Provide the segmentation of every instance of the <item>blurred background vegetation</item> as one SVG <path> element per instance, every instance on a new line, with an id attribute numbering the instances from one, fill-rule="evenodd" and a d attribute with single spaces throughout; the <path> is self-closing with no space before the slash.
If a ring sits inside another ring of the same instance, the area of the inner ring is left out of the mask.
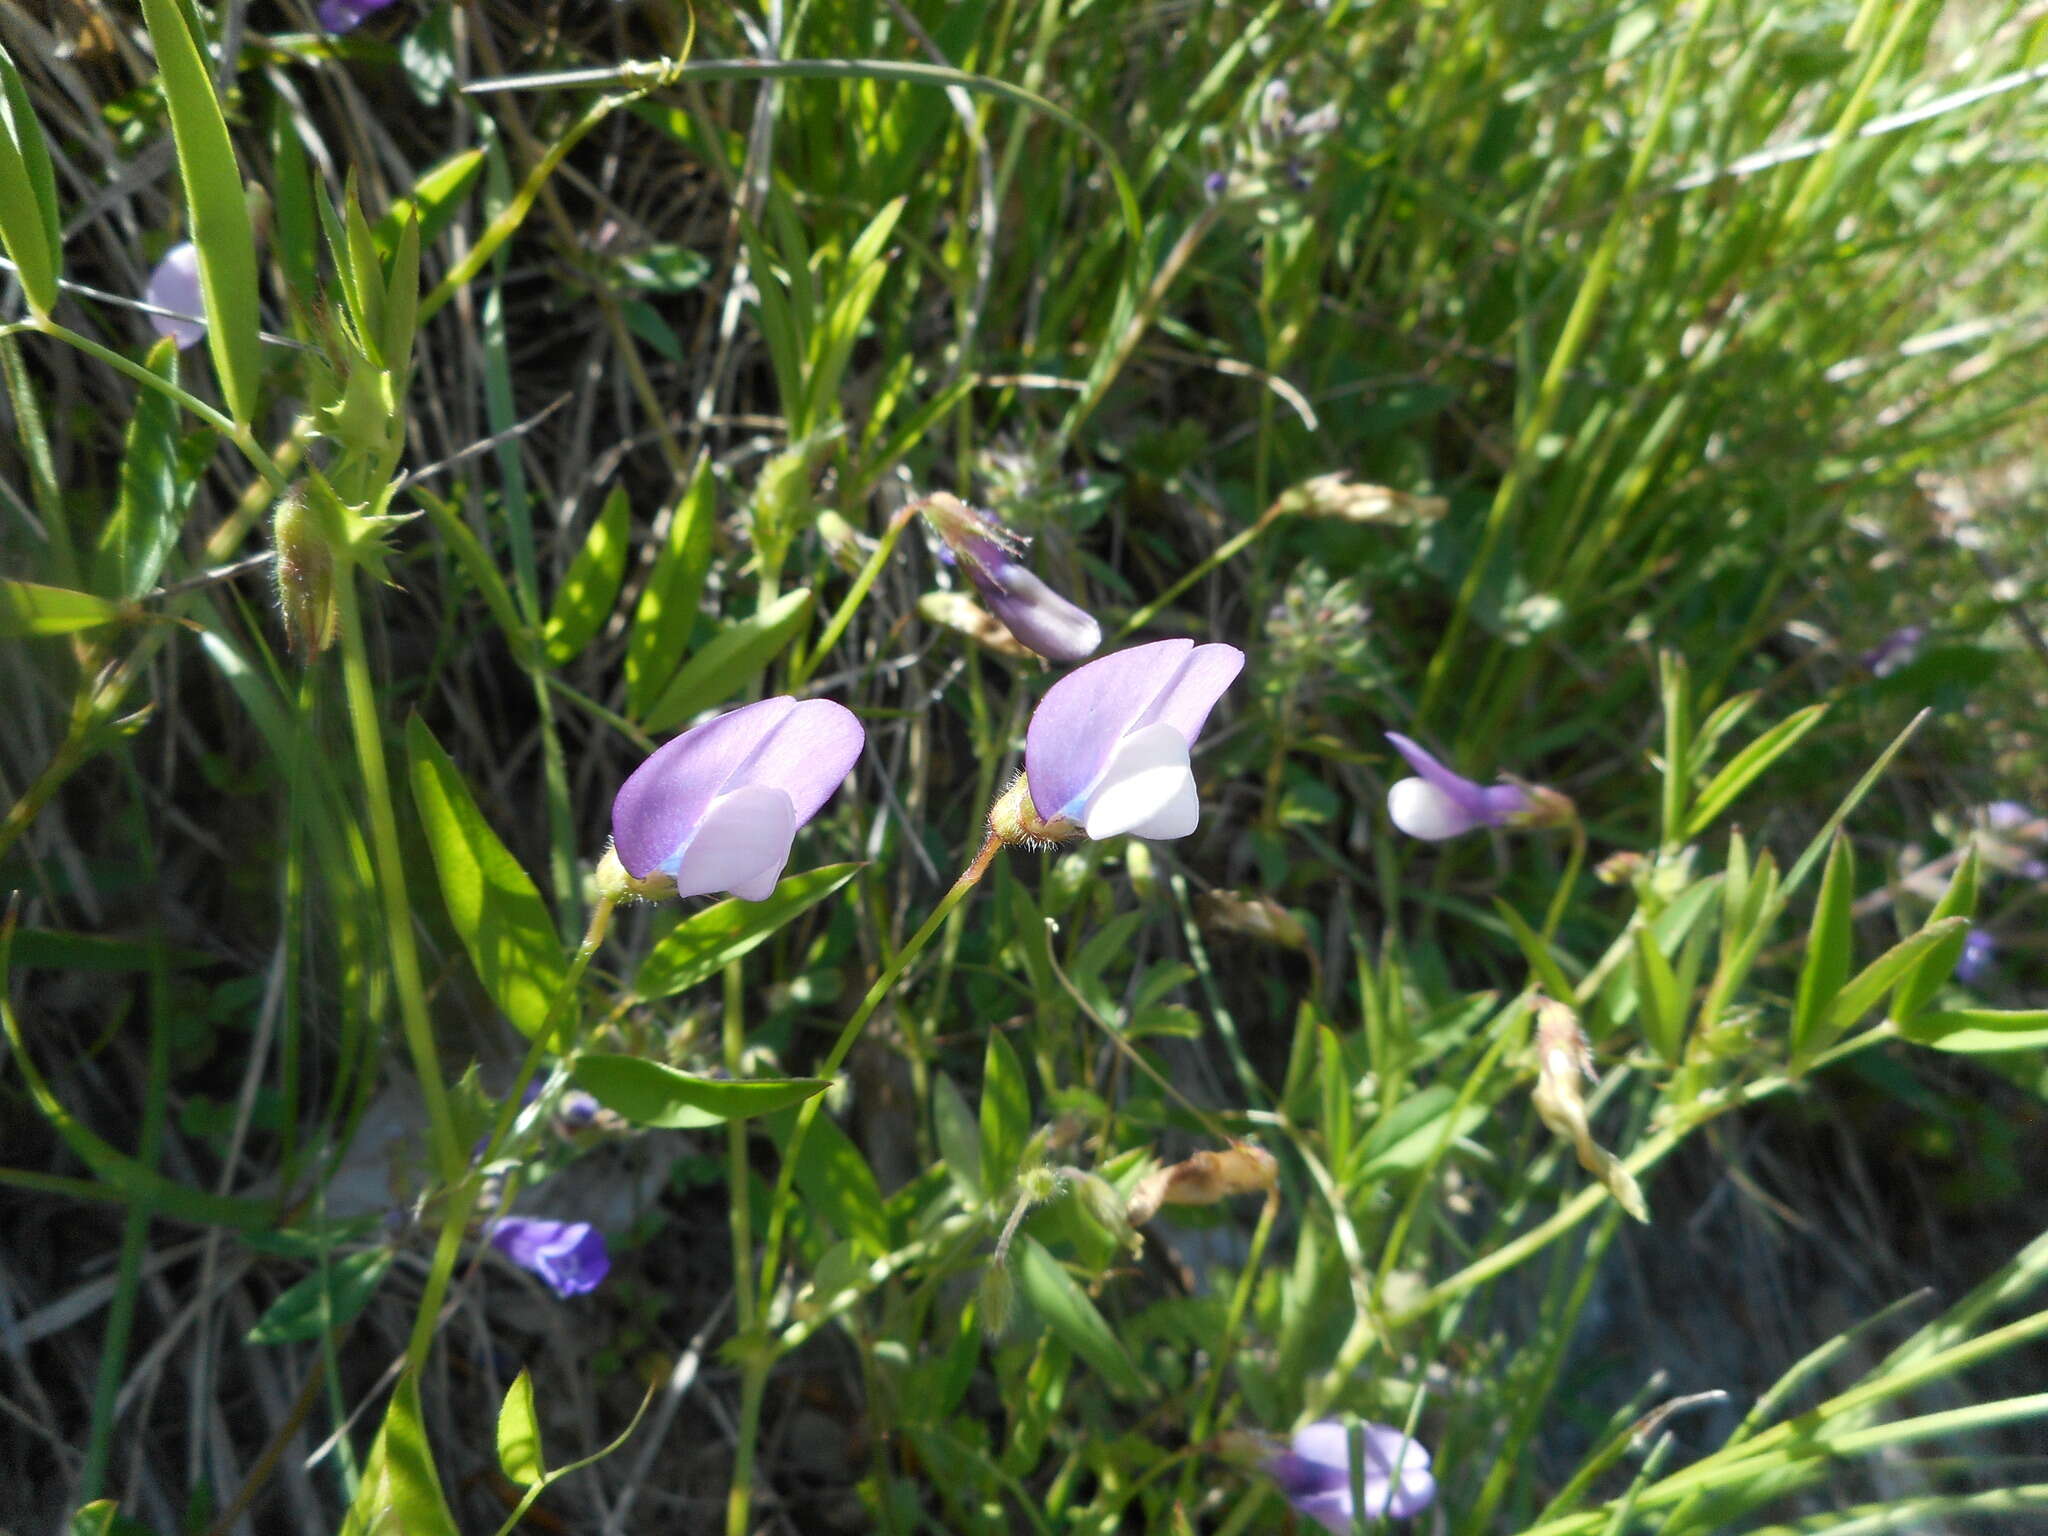
<path id="1" fill-rule="evenodd" d="M 330 453 L 334 269 L 314 206 L 354 186 L 385 264 L 417 211 L 425 304 L 403 400 L 388 586 L 364 585 L 361 634 L 388 738 L 425 726 L 573 944 L 618 781 L 698 713 L 782 690 L 839 697 L 870 729 L 862 767 L 799 844 L 796 867 L 864 860 L 842 896 L 801 913 L 743 966 L 672 997 L 633 979 L 675 908 L 623 914 L 583 1020 L 631 1050 L 755 1076 L 802 1072 L 973 852 L 1049 671 L 936 619 L 957 578 L 896 511 L 949 489 L 1034 538 L 1033 566 L 1118 631 L 1232 641 L 1251 663 L 1203 741 L 1203 826 L 1188 841 L 1009 856 L 869 1030 L 822 1122 L 857 1148 L 887 1209 L 866 1250 L 811 1201 L 760 1426 L 758 1529 L 1277 1529 L 1284 1510 L 1210 1438 L 1332 1406 L 1420 1427 L 1438 1457 L 1443 1530 L 1516 1530 L 1624 1495 L 1634 1465 L 1572 1477 L 1654 1400 L 1727 1391 L 1678 1419 L 1664 1472 L 1722 1443 L 1763 1389 L 1830 1338 L 1846 1381 L 1901 1337 L 1847 1330 L 1919 1285 L 1960 1296 L 2046 1227 L 2036 1171 L 2048 1149 L 2040 1053 L 1935 1054 L 1892 1041 L 1706 1129 L 1648 1180 L 1652 1227 L 1588 1220 L 1554 1251 L 1380 1342 L 1371 1369 L 1334 1382 L 1362 1266 L 1392 1314 L 1584 1184 L 1527 1109 L 1527 952 L 1502 904 L 1544 934 L 1575 984 L 1616 938 L 1725 865 L 1730 824 L 1789 866 L 1890 742 L 1930 710 L 1847 824 L 1862 955 L 1915 932 L 1974 847 L 1981 945 L 1946 999 L 2016 1009 L 2042 1002 L 2044 560 L 2040 397 L 2048 387 L 2048 11 L 2033 3 L 865 0 L 755 5 L 400 0 L 335 35 L 299 0 L 186 7 L 203 34 L 261 239 L 261 443 L 289 473 Z M 427 1177 L 419 1095 L 404 1073 L 360 780 L 335 658 L 289 654 L 268 567 L 272 489 L 210 428 L 29 325 L 1 339 L 0 548 L 8 576 L 137 604 L 62 636 L 15 617 L 0 668 L 0 886 L 21 893 L 7 988 L 52 1100 L 0 1069 L 0 1524 L 27 1532 L 98 1495 L 154 1530 L 327 1529 L 347 1505 L 426 1271 L 432 1224 L 334 1234 L 323 1223 L 408 1209 Z M 650 1424 L 525 1516 L 531 1529 L 715 1528 L 735 1461 L 733 1188 L 767 1201 L 778 1136 L 537 1129 L 524 1145 L 543 1209 L 600 1223 L 615 1258 L 607 1286 L 566 1304 L 489 1267 L 464 1280 L 421 1391 L 459 1528 L 491 1530 L 515 1505 L 489 1430 L 518 1365 L 532 1366 L 552 1465 L 598 1451 L 659 1383 Z M 1028 1066 L 1027 1125 L 1065 1161 L 1121 1172 L 1207 1144 L 1202 1125 L 1105 1046 L 1096 1015 L 1225 1124 L 1337 1166 L 1334 1186 L 1283 1151 L 1285 1201 L 1158 1229 L 1134 1258 L 1064 1202 L 1027 1225 L 1084 1283 L 1141 1381 L 1029 1321 L 984 1346 L 974 1300 L 994 1229 L 938 1244 L 940 1208 L 1009 1214 L 1004 1177 L 961 1167 L 994 1033 Z M 153 338 L 127 297 L 189 226 L 155 52 L 134 7 L 109 0 L 26 0 L 0 26 L 56 169 L 69 330 L 133 360 Z M 2037 1426 L 2019 1425 L 1679 1505 L 1663 1530 L 1746 1529 L 1850 1508 L 1986 1496 L 1974 1529 L 2030 1527 L 1987 1492 L 2044 1478 Z M 1654 862 L 1595 883 L 1563 834 L 1404 843 L 1384 821 L 1394 728 L 1483 780 L 1505 771 L 1572 796 L 1596 862 L 1633 851 Z M 474 970 L 403 787 L 399 826 L 441 1064 L 503 1094 L 525 1045 Z M 1757 695 L 1722 754 L 1809 704 L 1828 709 L 1709 832 L 1662 815 L 1671 695 L 1660 653 L 1684 660 L 1691 717 Z M 1807 929 L 1808 889 L 1706 1059 L 1730 1081 L 1780 1062 Z M 364 1250 L 386 1253 L 347 1324 L 248 1335 L 294 1282 Z M 2039 1385 L 2033 1346 L 1914 1401 L 1926 1413 Z M 1625 1151 L 1674 1091 L 1626 1074 L 1603 1126 Z M 1631 997 L 1585 1010 L 1602 1064 L 1642 1063 Z M 112 1175 L 51 1120 L 52 1101 L 132 1161 Z M 165 532 L 149 580 L 121 589 L 143 517 Z M 1355 487 L 1342 508 L 1285 493 L 1333 472 Z M 1248 925 L 1232 894 L 1284 908 L 1292 927 Z M 841 1295 L 824 1264 L 880 1266 Z M 200 350 L 183 385 L 224 400 Z M 260 1222 L 206 1203 L 268 1201 Z"/>

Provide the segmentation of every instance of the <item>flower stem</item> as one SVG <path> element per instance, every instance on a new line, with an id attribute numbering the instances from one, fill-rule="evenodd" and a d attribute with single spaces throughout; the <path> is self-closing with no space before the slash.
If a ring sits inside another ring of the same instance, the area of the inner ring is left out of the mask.
<path id="1" fill-rule="evenodd" d="M 427 1109 L 436 1164 L 444 1183 L 452 1189 L 464 1176 L 466 1161 L 457 1143 L 422 982 L 375 693 L 370 674 L 353 571 L 337 572 L 334 585 L 345 691 L 363 785 L 401 1023 Z"/>
<path id="2" fill-rule="evenodd" d="M 1283 504 L 1276 501 L 1249 526 L 1227 540 L 1171 584 L 1150 603 L 1130 615 L 1118 631 L 1118 637 L 1128 636 L 1148 624 L 1184 591 L 1247 548 L 1284 515 Z"/>
<path id="3" fill-rule="evenodd" d="M 918 503 L 911 503 L 891 518 L 872 553 L 860 571 L 814 647 L 798 662 L 791 667 L 789 681 L 791 691 L 799 691 L 810 678 L 820 660 L 830 653 L 844 633 L 900 539 L 904 530 L 916 514 Z"/>
<path id="4" fill-rule="evenodd" d="M 820 1093 L 802 1103 L 782 1152 L 776 1187 L 768 1207 L 768 1218 L 755 1292 L 750 1297 L 743 1282 L 740 1299 L 740 1334 L 747 1340 L 734 1471 L 727 1502 L 726 1536 L 746 1536 L 750 1514 L 756 1443 L 767 1378 L 777 1355 L 766 1335 L 752 1334 L 771 1307 L 801 1146 L 826 1097 Z M 828 1079 L 836 1075 L 874 1013 L 894 989 L 908 967 L 985 874 L 1003 843 L 991 832 L 976 855 L 921 926 L 886 965 L 843 1028 L 817 1074 Z M 734 1202 L 736 1209 L 746 1198 L 743 1167 L 734 1171 Z M 744 1259 L 735 1252 L 735 1274 L 738 1279 Z M 734 1232 L 737 1245 L 742 1224 L 735 1215 Z"/>

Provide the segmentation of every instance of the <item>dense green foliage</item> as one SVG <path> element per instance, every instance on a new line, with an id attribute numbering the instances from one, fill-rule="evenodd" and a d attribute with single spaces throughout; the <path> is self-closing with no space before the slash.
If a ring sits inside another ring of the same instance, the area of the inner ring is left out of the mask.
<path id="1" fill-rule="evenodd" d="M 401 0 L 334 36 L 302 0 L 37 0 L 0 12 L 0 710 L 0 1002 L 0 1526 L 87 1531 L 653 1529 L 1245 1533 L 1297 1520 L 1261 1464 L 1279 1436 L 1326 1416 L 1397 1425 L 1434 1454 L 1436 1528 L 1465 1535 L 2028 1527 L 2048 1501 L 2038 1447 L 2048 1221 L 2023 1172 L 2048 1130 L 2028 939 L 2044 880 L 2040 506 L 2048 15 L 2020 3 L 1116 3 L 1100 0 L 823 0 L 750 8 Z M 1022 654 L 907 509 L 943 490 L 995 511 L 1109 639 L 1228 641 L 1249 657 L 1198 743 L 1201 826 L 1184 840 L 985 844 L 1054 668 Z M 620 905 L 601 870 L 614 792 L 656 744 L 712 713 L 779 693 L 839 700 L 861 717 L 867 748 L 769 899 Z M 1388 825 L 1394 729 L 1477 777 L 1552 786 L 1577 814 L 1421 844 Z M 559 1299 L 487 1241 L 507 1210 L 593 1223 L 611 1248 L 605 1283 Z M 208 345 L 179 353 L 124 298 L 179 240 L 195 242 Z"/>

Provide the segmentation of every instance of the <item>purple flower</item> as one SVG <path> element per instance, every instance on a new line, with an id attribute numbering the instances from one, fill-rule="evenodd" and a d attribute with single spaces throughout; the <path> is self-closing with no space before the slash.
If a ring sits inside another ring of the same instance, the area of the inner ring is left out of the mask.
<path id="1" fill-rule="evenodd" d="M 971 507 L 946 493 L 937 493 L 920 506 L 928 522 L 943 540 L 945 556 L 962 569 L 990 608 L 1022 646 L 1051 661 L 1074 662 L 1090 656 L 1101 644 L 1101 630 L 1096 618 L 1058 594 L 1019 561 L 1029 542 L 992 515 Z"/>
<path id="2" fill-rule="evenodd" d="M 1865 668 L 1878 678 L 1888 677 L 1914 661 L 1927 635 L 1926 626 L 1916 624 L 1902 627 L 1889 635 L 1875 647 L 1863 653 L 1861 660 Z"/>
<path id="3" fill-rule="evenodd" d="M 1397 1429 L 1372 1423 L 1362 1423 L 1361 1468 L 1365 1509 L 1356 1511 L 1352 1495 L 1352 1427 L 1336 1420 L 1322 1420 L 1296 1431 L 1289 1448 L 1267 1458 L 1265 1469 L 1297 1512 L 1341 1536 L 1349 1536 L 1360 1513 L 1367 1519 L 1412 1517 L 1429 1507 L 1436 1493 L 1428 1451 Z"/>
<path id="4" fill-rule="evenodd" d="M 145 289 L 144 300 L 157 308 L 196 318 L 174 318 L 170 315 L 151 314 L 148 319 L 158 336 L 172 338 L 180 350 L 187 349 L 203 340 L 206 334 L 205 311 L 195 245 L 185 241 L 171 248 L 152 272 Z"/>
<path id="5" fill-rule="evenodd" d="M 1996 941 L 1990 933 L 1981 927 L 1973 927 L 1967 935 L 1954 970 L 1954 978 L 1964 985 L 1975 986 L 1989 973 L 1995 963 Z"/>
<path id="6" fill-rule="evenodd" d="M 1539 787 L 1505 782 L 1486 788 L 1448 769 L 1420 745 L 1397 732 L 1385 734 L 1418 776 L 1397 781 L 1388 791 L 1388 812 L 1397 829 L 1425 841 L 1447 840 L 1484 825 L 1496 827 L 1554 825 L 1572 818 L 1570 802 L 1558 792 Z"/>
<path id="7" fill-rule="evenodd" d="M 1999 833 L 2013 833 L 2022 831 L 2037 832 L 2041 818 L 2034 810 L 2023 803 L 2008 799 L 1992 802 L 1983 807 L 1981 814 L 1987 829 Z"/>
<path id="8" fill-rule="evenodd" d="M 394 0 L 321 0 L 316 9 L 317 19 L 322 27 L 333 33 L 340 34 L 352 31 L 370 16 L 392 4 Z"/>
<path id="9" fill-rule="evenodd" d="M 1199 802 L 1190 763 L 1192 747 L 1216 701 L 1243 668 L 1244 654 L 1234 646 L 1174 639 L 1133 647 L 1101 658 L 1066 675 L 1051 687 L 1031 718 L 1026 740 L 1026 780 L 1037 821 L 1055 837 L 1080 831 L 1097 840 L 1128 832 L 1144 838 L 1169 839 L 1189 835 L 1198 824 Z"/>
<path id="10" fill-rule="evenodd" d="M 786 864 L 795 832 L 809 821 L 845 778 L 864 747 L 864 729 L 850 711 L 833 702 L 780 696 L 722 714 L 658 748 L 620 787 L 613 804 L 614 854 L 635 882 L 660 874 L 674 882 L 674 894 L 687 896 L 726 891 L 747 900 L 762 900 L 772 893 Z"/>
<path id="11" fill-rule="evenodd" d="M 498 1219 L 489 1228 L 490 1243 L 514 1263 L 536 1275 L 559 1296 L 565 1298 L 591 1292 L 608 1275 L 610 1264 L 604 1237 L 588 1223 L 512 1216 Z"/>

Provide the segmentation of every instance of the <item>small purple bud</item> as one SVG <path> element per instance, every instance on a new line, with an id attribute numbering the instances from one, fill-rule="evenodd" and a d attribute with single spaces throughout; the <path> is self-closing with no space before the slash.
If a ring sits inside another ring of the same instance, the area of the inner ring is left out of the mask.
<path id="1" fill-rule="evenodd" d="M 673 739 L 650 756 L 620 787 L 613 804 L 614 858 L 633 883 L 666 876 L 660 894 L 697 895 L 726 891 L 745 900 L 762 900 L 773 892 L 788 858 L 795 833 L 813 817 L 849 773 L 864 747 L 864 729 L 850 711 L 831 701 L 780 696 L 723 714 Z"/>
<path id="2" fill-rule="evenodd" d="M 205 309 L 196 249 L 190 241 L 172 247 L 153 270 L 143 295 L 147 303 L 185 318 L 154 314 L 147 317 L 157 335 L 173 339 L 180 350 L 189 349 L 206 337 Z"/>
<path id="3" fill-rule="evenodd" d="M 1144 838 L 1169 839 L 1192 834 L 1198 822 L 1199 802 L 1191 767 L 1191 750 L 1216 702 L 1244 666 L 1244 653 L 1233 646 L 1176 639 L 1129 648 L 1091 662 L 1055 682 L 1035 711 L 1026 733 L 1026 794 L 1033 810 L 1032 836 L 1058 839 L 1082 832 L 1097 840 L 1128 833 Z"/>
<path id="4" fill-rule="evenodd" d="M 315 10 L 320 25 L 331 33 L 342 34 L 352 31 L 372 15 L 392 4 L 395 0 L 321 0 Z"/>
<path id="5" fill-rule="evenodd" d="M 1336 1420 L 1321 1420 L 1294 1433 L 1290 1448 L 1269 1456 L 1264 1467 L 1297 1513 L 1342 1536 L 1354 1530 L 1358 1516 L 1371 1521 L 1388 1517 L 1403 1519 L 1419 1514 L 1433 1502 L 1436 1491 L 1428 1450 L 1396 1428 L 1372 1423 L 1360 1424 L 1361 1479 L 1365 1508 L 1356 1510 L 1352 1495 L 1352 1427 Z"/>
<path id="6" fill-rule="evenodd" d="M 1100 624 L 1088 613 L 1055 592 L 1019 561 L 1028 543 L 993 516 L 966 505 L 948 493 L 936 493 L 919 508 L 941 541 L 941 556 L 962 570 L 993 612 L 1019 643 L 1038 655 L 1056 662 L 1076 662 L 1090 656 L 1101 644 Z"/>
<path id="7" fill-rule="evenodd" d="M 539 1277 L 559 1297 L 567 1298 L 592 1291 L 608 1275 L 610 1263 L 604 1237 L 588 1223 L 570 1223 L 541 1218 L 505 1217 L 493 1222 L 489 1230 L 490 1243 L 514 1263 Z"/>
<path id="8" fill-rule="evenodd" d="M 1225 170 L 1214 170 L 1204 177 L 1203 186 L 1206 193 L 1212 199 L 1221 198 L 1229 186 L 1229 176 Z"/>

